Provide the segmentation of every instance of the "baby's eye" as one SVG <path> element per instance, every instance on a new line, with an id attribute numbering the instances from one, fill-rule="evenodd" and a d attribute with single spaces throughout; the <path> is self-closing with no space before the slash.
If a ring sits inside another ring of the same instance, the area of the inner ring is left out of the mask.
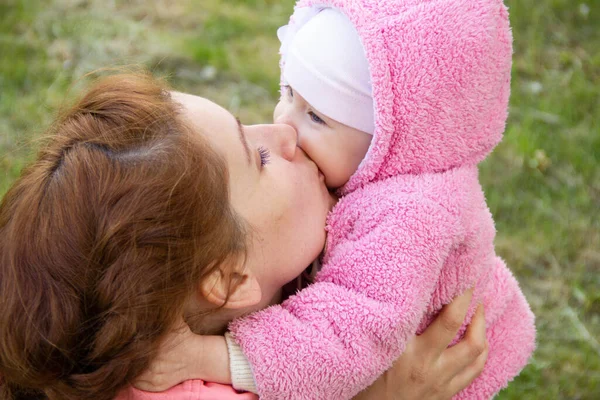
<path id="1" fill-rule="evenodd" d="M 282 85 L 282 90 L 280 90 L 281 97 L 283 98 L 284 92 L 286 92 L 289 97 L 292 98 L 293 98 L 293 89 L 288 85 Z"/>
<path id="2" fill-rule="evenodd" d="M 314 112 L 310 111 L 309 110 L 308 114 L 311 118 L 312 121 L 318 124 L 322 124 L 324 125 L 326 124 L 324 120 L 322 119 L 317 115 Z"/>
<path id="3" fill-rule="evenodd" d="M 258 146 L 258 151 L 260 158 L 261 163 L 261 167 L 263 167 L 270 162 L 270 150 L 262 146 L 260 146 L 259 148 Z"/>

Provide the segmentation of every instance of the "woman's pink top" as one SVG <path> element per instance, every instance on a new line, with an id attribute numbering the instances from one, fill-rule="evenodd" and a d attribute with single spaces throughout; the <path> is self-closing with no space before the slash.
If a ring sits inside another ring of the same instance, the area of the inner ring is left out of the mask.
<path id="1" fill-rule="evenodd" d="M 234 389 L 230 385 L 226 385 L 198 380 L 187 380 L 163 392 L 148 392 L 130 387 L 120 392 L 114 400 L 226 400 L 230 399 L 239 400 L 257 400 L 258 396 L 249 392 L 239 392 Z"/>

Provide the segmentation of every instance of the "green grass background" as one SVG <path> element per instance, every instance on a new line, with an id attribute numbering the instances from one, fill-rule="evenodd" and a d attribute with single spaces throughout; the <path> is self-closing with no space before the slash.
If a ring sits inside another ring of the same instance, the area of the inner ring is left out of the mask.
<path id="1" fill-rule="evenodd" d="M 507 0 L 514 32 L 515 48 L 510 115 L 504 140 L 481 168 L 481 179 L 498 228 L 497 249 L 517 275 L 537 317 L 538 347 L 530 364 L 498 399 L 600 399 L 600 0 Z M 276 28 L 286 22 L 293 5 L 293 0 L 122 1 L 118 0 L 0 0 L 0 197 L 34 154 L 37 137 L 42 134 L 65 99 L 85 86 L 84 74 L 102 67 L 135 64 L 146 65 L 160 76 L 169 76 L 176 89 L 206 96 L 228 108 L 246 123 L 269 122 L 278 93 L 278 64 Z"/>

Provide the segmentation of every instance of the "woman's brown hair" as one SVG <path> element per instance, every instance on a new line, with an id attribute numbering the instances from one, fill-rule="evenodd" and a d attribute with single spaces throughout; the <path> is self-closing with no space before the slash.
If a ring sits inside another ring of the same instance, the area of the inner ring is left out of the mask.
<path id="1" fill-rule="evenodd" d="M 190 130 L 164 84 L 143 73 L 110 76 L 99 81 L 72 107 L 61 115 L 51 128 L 50 137 L 31 166 L 27 168 L 5 196 L 0 206 L 0 399 L 111 399 L 146 368 L 163 335 L 170 329 L 199 282 L 226 259 L 244 252 L 243 228 L 229 204 L 226 163 L 199 134 Z"/>

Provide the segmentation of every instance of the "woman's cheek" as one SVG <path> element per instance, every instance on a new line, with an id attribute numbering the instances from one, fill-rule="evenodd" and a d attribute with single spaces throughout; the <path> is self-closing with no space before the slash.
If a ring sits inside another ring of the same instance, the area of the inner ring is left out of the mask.
<path id="1" fill-rule="evenodd" d="M 280 225 L 278 229 L 294 229 L 294 224 L 297 224 L 305 207 L 310 200 L 306 198 L 312 192 L 307 184 L 307 175 L 303 169 L 291 163 L 286 162 L 275 170 L 270 171 L 272 183 L 265 191 L 265 204 L 270 204 L 270 214 L 274 222 Z"/>

